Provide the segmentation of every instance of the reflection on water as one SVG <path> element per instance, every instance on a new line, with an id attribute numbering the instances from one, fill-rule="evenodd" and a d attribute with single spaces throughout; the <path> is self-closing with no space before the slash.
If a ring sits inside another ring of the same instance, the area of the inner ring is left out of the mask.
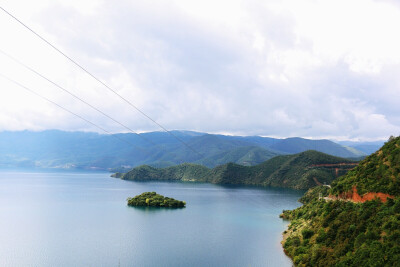
<path id="1" fill-rule="evenodd" d="M 186 208 L 187 207 L 171 208 L 167 208 L 155 207 L 151 207 L 133 206 L 126 206 L 129 208 L 134 209 L 137 211 L 139 211 L 145 213 L 149 213 L 166 212 L 175 212 Z"/>

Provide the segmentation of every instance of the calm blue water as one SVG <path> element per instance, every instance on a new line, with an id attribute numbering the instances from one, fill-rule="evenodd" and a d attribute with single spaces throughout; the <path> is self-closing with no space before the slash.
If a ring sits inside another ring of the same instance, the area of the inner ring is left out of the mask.
<path id="1" fill-rule="evenodd" d="M 284 254 L 280 244 L 282 232 L 287 225 L 278 216 L 283 209 L 292 209 L 300 205 L 297 201 L 302 192 L 279 189 L 225 187 L 208 184 L 149 182 L 145 183 L 125 181 L 109 177 L 109 173 L 37 173 L 0 171 L 0 266 L 208 266 L 291 266 L 291 262 Z M 126 199 L 146 191 L 152 191 L 187 202 L 187 208 L 174 210 L 160 209 L 141 209 L 126 206 Z"/>

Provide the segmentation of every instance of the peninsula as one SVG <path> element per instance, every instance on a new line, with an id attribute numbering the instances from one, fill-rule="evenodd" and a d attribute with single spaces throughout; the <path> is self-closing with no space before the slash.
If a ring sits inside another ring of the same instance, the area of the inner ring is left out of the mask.
<path id="1" fill-rule="evenodd" d="M 358 164 L 356 161 L 332 156 L 316 151 L 311 150 L 296 154 L 277 156 L 262 163 L 254 166 L 244 166 L 232 163 L 221 165 L 211 169 L 204 166 L 190 163 L 186 163 L 165 168 L 157 168 L 145 165 L 134 168 L 126 173 L 117 173 L 112 175 L 113 177 L 120 178 L 124 180 L 141 181 L 173 181 L 196 182 L 205 182 L 217 184 L 242 185 L 265 186 L 285 187 L 295 189 L 307 190 L 318 185 L 329 184 L 338 177 L 345 174 Z"/>

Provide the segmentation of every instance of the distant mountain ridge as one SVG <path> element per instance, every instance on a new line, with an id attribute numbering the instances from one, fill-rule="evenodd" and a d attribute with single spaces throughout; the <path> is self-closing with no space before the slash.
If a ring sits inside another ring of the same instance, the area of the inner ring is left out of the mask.
<path id="1" fill-rule="evenodd" d="M 293 138 L 284 139 L 272 145 L 271 148 L 280 151 L 292 154 L 295 153 L 299 153 L 308 150 L 314 150 L 333 155 L 341 157 L 345 157 L 349 158 L 352 157 L 356 157 L 365 155 L 366 154 L 355 149 L 350 149 L 347 147 L 341 146 L 331 141 L 327 140 L 312 140 L 297 137 Z"/>
<path id="2" fill-rule="evenodd" d="M 362 141 L 358 142 L 350 141 L 341 141 L 337 143 L 340 144 L 349 148 L 353 148 L 365 153 L 365 154 L 369 155 L 375 152 L 381 148 L 384 143 L 384 141 Z"/>
<path id="3" fill-rule="evenodd" d="M 160 167 L 166 167 L 187 162 L 201 164 L 210 168 L 230 162 L 248 166 L 256 165 L 278 155 L 297 153 L 312 149 L 337 156 L 355 158 L 365 154 L 360 151 L 348 148 L 328 140 L 311 140 L 300 138 L 279 139 L 275 138 L 255 136 L 231 136 L 202 133 L 190 131 L 172 131 L 173 134 L 183 141 L 194 150 L 200 153 L 195 153 L 168 133 L 162 132 L 155 132 L 143 133 L 139 135 L 128 133 L 115 134 L 114 136 L 82 132 L 69 132 L 53 130 L 38 132 L 25 131 L 15 132 L 0 132 L 0 167 L 19 168 L 23 167 L 29 168 L 99 169 L 104 170 L 118 168 L 131 168 L 145 164 Z M 124 142 L 118 139 L 125 139 L 128 143 Z"/>
<path id="4" fill-rule="evenodd" d="M 326 183 L 329 184 L 337 177 L 344 174 L 349 170 L 355 166 L 355 162 L 347 159 L 336 157 L 315 151 L 307 151 L 292 155 L 285 155 L 277 156 L 255 166 L 244 166 L 232 163 L 229 163 L 210 169 L 204 166 L 195 164 L 185 164 L 164 168 L 156 168 L 146 165 L 140 166 L 135 168 L 123 175 L 114 175 L 126 180 L 145 181 L 153 180 L 162 181 L 179 181 L 206 182 L 218 184 L 247 185 L 287 187 L 297 189 L 308 189 L 314 186 Z"/>

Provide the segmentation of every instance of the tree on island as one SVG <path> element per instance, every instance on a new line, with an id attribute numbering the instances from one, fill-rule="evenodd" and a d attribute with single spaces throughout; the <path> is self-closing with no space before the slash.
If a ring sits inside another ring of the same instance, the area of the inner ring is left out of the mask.
<path id="1" fill-rule="evenodd" d="M 181 201 L 173 199 L 174 198 L 165 197 L 155 192 L 145 192 L 132 198 L 128 198 L 127 201 L 127 205 L 130 206 L 140 206 L 147 207 L 145 206 L 154 207 L 178 208 L 180 208 L 185 207 L 186 203 L 185 201 Z"/>

